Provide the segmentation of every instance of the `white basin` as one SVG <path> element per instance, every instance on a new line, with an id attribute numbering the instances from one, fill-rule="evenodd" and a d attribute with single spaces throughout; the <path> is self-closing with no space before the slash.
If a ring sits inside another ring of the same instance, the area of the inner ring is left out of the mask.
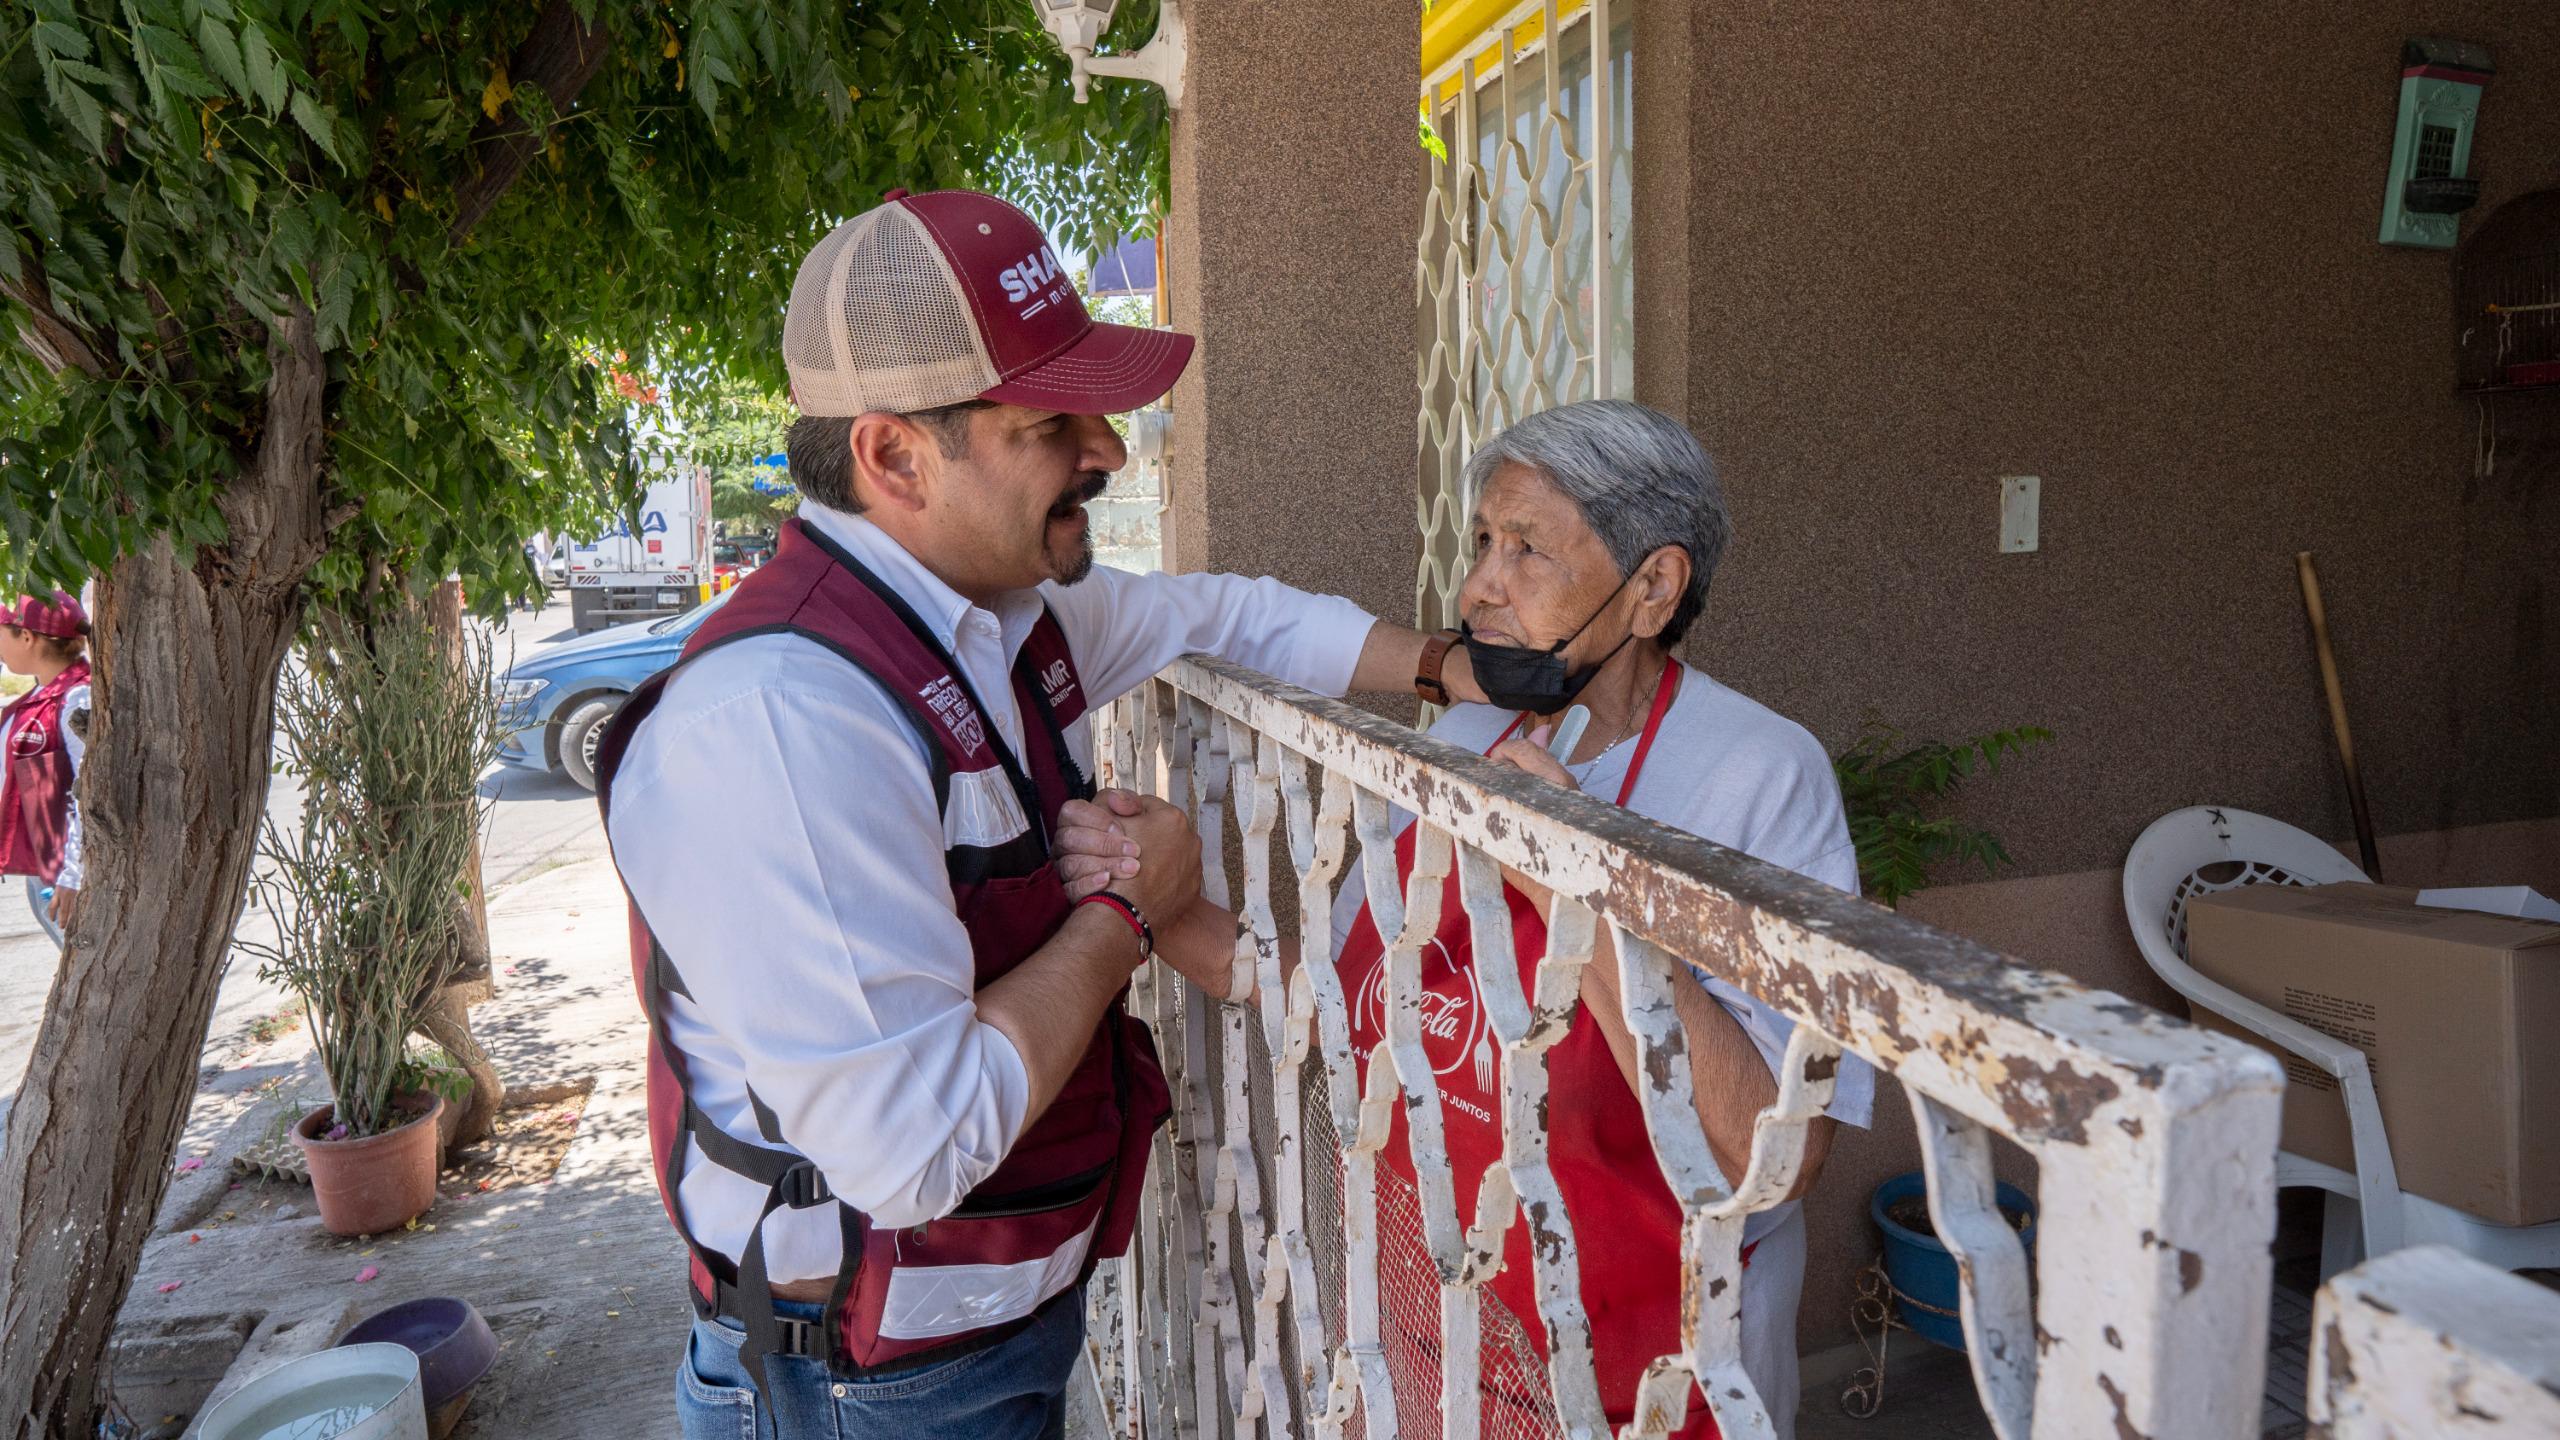
<path id="1" fill-rule="evenodd" d="M 207 1413 L 196 1432 L 199 1440 L 429 1440 L 417 1354 L 402 1346 L 384 1343 L 338 1347 L 288 1361 L 266 1371 Z"/>

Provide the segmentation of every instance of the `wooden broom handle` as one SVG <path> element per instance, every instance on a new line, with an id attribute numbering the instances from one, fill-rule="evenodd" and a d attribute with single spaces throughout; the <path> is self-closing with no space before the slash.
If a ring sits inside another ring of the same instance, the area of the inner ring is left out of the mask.
<path id="1" fill-rule="evenodd" d="M 2331 641 L 2312 552 L 2297 552 L 2297 570 L 2305 608 L 2310 626 L 2337 750 L 2344 769 L 2352 817 L 2364 871 L 2375 882 L 2381 881 L 2375 833 L 2353 744 L 2339 671 Z"/>

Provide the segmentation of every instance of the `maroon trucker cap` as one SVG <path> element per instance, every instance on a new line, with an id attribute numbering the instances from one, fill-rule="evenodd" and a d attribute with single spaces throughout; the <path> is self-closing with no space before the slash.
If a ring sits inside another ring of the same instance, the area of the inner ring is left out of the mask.
<path id="1" fill-rule="evenodd" d="M 910 412 L 979 399 L 1080 414 L 1115 414 L 1143 407 L 1167 393 L 1193 353 L 1194 338 L 1169 331 L 1094 322 L 1038 226 L 1019 209 L 992 196 L 969 191 L 891 192 L 883 204 L 838 226 L 803 261 L 785 314 L 784 353 L 795 403 L 806 415 L 853 416 L 872 411 Z"/>

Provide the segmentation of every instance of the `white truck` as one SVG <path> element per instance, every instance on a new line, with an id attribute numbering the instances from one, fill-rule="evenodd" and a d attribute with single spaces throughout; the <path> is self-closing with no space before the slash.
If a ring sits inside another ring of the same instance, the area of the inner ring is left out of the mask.
<path id="1" fill-rule="evenodd" d="M 625 621 L 659 618 L 688 611 L 708 599 L 712 579 L 710 471 L 687 460 L 652 461 L 636 535 L 624 517 L 617 517 L 609 531 L 592 539 L 571 539 L 567 553 L 573 626 L 580 634 Z"/>

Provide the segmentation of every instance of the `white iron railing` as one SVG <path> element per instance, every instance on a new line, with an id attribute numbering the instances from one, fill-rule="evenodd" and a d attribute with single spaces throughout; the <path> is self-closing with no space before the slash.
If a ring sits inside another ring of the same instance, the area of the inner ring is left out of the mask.
<path id="1" fill-rule="evenodd" d="M 1982 1401 L 2000 1436 L 2240 1437 L 2260 1414 L 2280 1071 L 2267 1056 L 1581 795 L 1568 793 L 1361 711 L 1213 661 L 1181 661 L 1100 717 L 1102 777 L 1184 803 L 1202 832 L 1209 897 L 1243 918 L 1229 1005 L 1151 966 L 1132 1001 L 1155 1026 L 1175 1094 L 1174 1119 L 1159 1144 L 1136 1247 L 1095 1286 L 1092 1344 L 1113 1427 L 1124 1436 L 1395 1435 L 1437 1415 L 1442 1434 L 1604 1434 L 1576 1265 L 1594 1217 L 1569 1213 L 1545 1160 L 1546 1050 L 1564 1035 L 1599 925 L 1613 935 L 1652 1155 L 1685 1214 L 1682 1344 L 1648 1372 L 1636 1434 L 1661 1433 L 1702 1387 L 1727 1437 L 1768 1436 L 1771 1422 L 1741 1363 L 1739 1256 L 1746 1217 L 1786 1196 L 1844 1048 L 1897 1075 L 1912 1098 L 1926 1160 L 1931 1219 L 1963 1270 L 1961 1311 Z M 1510 964 L 1476 969 L 1499 1054 L 1504 1146 L 1474 1218 L 1455 1213 L 1435 1085 L 1420 1050 L 1420 956 L 1454 865 L 1480 954 L 1512 953 L 1501 866 L 1554 889 L 1549 948 L 1527 991 Z M 1798 1021 L 1776 1102 L 1760 1115 L 1739 1184 L 1719 1172 L 1696 1116 L 1671 996 L 1692 968 L 1716 974 Z M 1354 1053 L 1327 922 L 1355 835 L 1366 897 L 1387 944 L 1388 1039 L 1364 1058 Z M 1482 1296 L 1512 1222 L 1529 1225 L 1547 1359 L 1518 1341 L 1516 1321 Z M 1994 1204 L 1993 1133 L 2035 1153 L 2040 1179 L 2036 1273 Z M 1537 1389 L 1550 1411 L 1527 1429 L 1479 1409 L 1490 1365 Z M 1439 1374 L 1394 1373 L 1390 1339 L 1417 1322 L 1437 1332 Z M 1396 1105 L 1404 1107 L 1417 1183 L 1400 1191 L 1377 1162 Z M 1397 885 L 1390 806 L 1420 816 L 1412 881 Z M 1422 1274 L 1423 1305 L 1396 1304 L 1397 1274 Z M 1310 960 L 1282 979 L 1282 944 L 1303 937 Z M 1381 1231 L 1391 1208 L 1418 1215 L 1417 1237 Z"/>
<path id="2" fill-rule="evenodd" d="M 2317 1301 L 2310 1355 L 2309 1419 L 2328 1440 L 2544 1440 L 2560 1435 L 2560 1295 L 2443 1247 L 2423 1246 L 2397 1251 L 2339 1276 L 2322 1289 Z"/>

